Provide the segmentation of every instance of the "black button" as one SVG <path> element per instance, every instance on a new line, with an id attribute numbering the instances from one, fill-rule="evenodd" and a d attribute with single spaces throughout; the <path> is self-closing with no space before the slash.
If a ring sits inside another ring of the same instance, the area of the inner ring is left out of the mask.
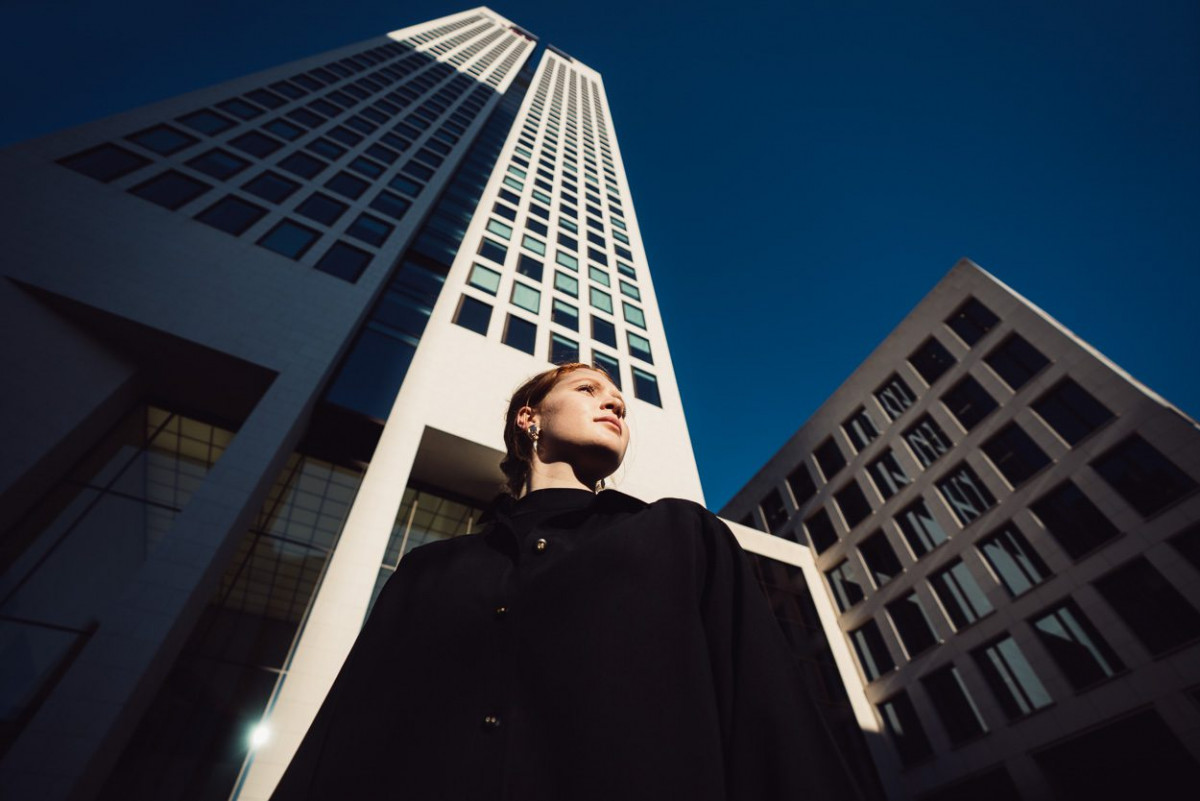
<path id="1" fill-rule="evenodd" d="M 500 717 L 493 715 L 488 715 L 483 718 L 483 725 L 485 729 L 497 729 L 500 725 Z"/>
<path id="2" fill-rule="evenodd" d="M 547 547 L 547 540 L 543 538 L 539 538 L 534 545 L 534 550 L 539 553 L 544 552 Z"/>

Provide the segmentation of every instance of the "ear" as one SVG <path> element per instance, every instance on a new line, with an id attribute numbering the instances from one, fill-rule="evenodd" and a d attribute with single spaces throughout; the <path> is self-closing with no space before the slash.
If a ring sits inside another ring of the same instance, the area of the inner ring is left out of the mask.
<path id="1" fill-rule="evenodd" d="M 521 430 L 526 430 L 531 423 L 537 423 L 537 416 L 534 410 L 528 406 L 523 406 L 518 410 L 516 418 L 516 424 Z"/>

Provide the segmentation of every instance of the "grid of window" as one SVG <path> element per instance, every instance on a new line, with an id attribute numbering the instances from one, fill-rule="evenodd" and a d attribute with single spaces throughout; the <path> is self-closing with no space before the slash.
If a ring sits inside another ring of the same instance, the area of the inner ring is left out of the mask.
<path id="1" fill-rule="evenodd" d="M 958 362 L 936 338 L 930 337 L 915 351 L 910 355 L 908 360 L 927 383 L 931 385 Z"/>
<path id="2" fill-rule="evenodd" d="M 868 501 L 857 481 L 852 479 L 847 485 L 834 493 L 834 498 L 845 521 L 848 529 L 852 529 L 872 514 L 872 510 Z"/>
<path id="3" fill-rule="evenodd" d="M 889 449 L 877 459 L 868 464 L 868 472 L 881 495 L 884 499 L 888 499 L 900 491 L 911 482 L 910 478 L 906 475 L 895 456 L 894 452 Z"/>
<path id="4" fill-rule="evenodd" d="M 1114 417 L 1111 411 L 1070 378 L 1064 378 L 1031 404 L 1035 412 L 1070 445 L 1075 445 L 1093 431 L 1102 426 Z"/>
<path id="5" fill-rule="evenodd" d="M 938 644 L 938 640 L 925 610 L 917 593 L 911 592 L 886 605 L 886 609 L 902 644 L 910 659 L 914 658 L 918 655 Z"/>
<path id="6" fill-rule="evenodd" d="M 982 449 L 998 470 L 1013 487 L 1018 487 L 1036 474 L 1050 463 L 1050 458 L 1019 425 L 1010 422 L 982 444 Z"/>
<path id="7" fill-rule="evenodd" d="M 1021 718 L 1047 706 L 1052 702 L 1051 697 L 1012 636 L 1005 636 L 971 652 L 973 657 L 998 701 L 1010 720 Z"/>
<path id="8" fill-rule="evenodd" d="M 1120 495 L 1144 517 L 1150 517 L 1195 491 L 1198 483 L 1138 435 L 1134 433 L 1091 462 L 1092 468 Z"/>
<path id="9" fill-rule="evenodd" d="M 936 483 L 937 487 L 960 522 L 964 527 L 980 517 L 997 502 L 995 498 L 971 468 L 966 463 L 961 463 Z"/>
<path id="10" fill-rule="evenodd" d="M 814 451 L 814 456 L 826 481 L 830 480 L 846 465 L 846 460 L 833 438 L 829 436 Z"/>
<path id="11" fill-rule="evenodd" d="M 848 560 L 844 560 L 826 573 L 826 577 L 832 591 L 839 610 L 843 612 L 855 605 L 865 597 L 862 585 L 857 576 L 857 572 L 852 562 Z"/>
<path id="12" fill-rule="evenodd" d="M 880 530 L 872 534 L 859 543 L 858 548 L 870 575 L 877 586 L 881 587 L 902 572 L 903 568 L 884 532 Z"/>
<path id="13" fill-rule="evenodd" d="M 893 374 L 874 394 L 883 409 L 891 420 L 896 420 L 909 408 L 915 404 L 916 396 L 906 382 L 898 374 Z"/>
<path id="14" fill-rule="evenodd" d="M 951 440 L 942 428 L 930 415 L 926 414 L 919 419 L 914 424 L 904 431 L 902 435 L 913 454 L 923 467 L 929 467 L 943 455 L 950 452 L 953 446 Z"/>
<path id="15" fill-rule="evenodd" d="M 1013 391 L 1017 391 L 1050 363 L 1049 359 L 1042 354 L 1027 341 L 1016 334 L 1012 334 L 993 350 L 986 355 L 984 359 L 987 363 Z"/>
<path id="16" fill-rule="evenodd" d="M 966 430 L 971 430 L 998 407 L 997 403 L 973 377 L 966 376 L 945 393 L 940 400 Z"/>
<path id="17" fill-rule="evenodd" d="M 978 547 L 1005 589 L 1014 597 L 1020 595 L 1049 578 L 1051 574 L 1049 569 L 1040 556 L 1016 526 L 1010 522 L 994 533 L 980 540 Z"/>
<path id="18" fill-rule="evenodd" d="M 929 581 L 956 630 L 960 630 L 972 624 L 993 611 L 993 607 L 966 564 L 961 560 L 956 560 L 944 568 L 931 575 Z"/>
<path id="19" fill-rule="evenodd" d="M 914 556 L 919 558 L 929 552 L 948 539 L 947 534 L 928 509 L 923 500 L 919 500 L 904 508 L 895 519 Z"/>
<path id="20" fill-rule="evenodd" d="M 1092 551 L 1119 536 L 1120 532 L 1083 492 L 1072 481 L 1065 481 L 1032 503 L 1030 508 L 1064 551 L 1074 559 L 1078 560 Z"/>
<path id="21" fill-rule="evenodd" d="M 843 423 L 843 428 L 855 449 L 860 451 L 879 436 L 879 432 L 864 408 L 860 407 L 852 416 Z"/>
<path id="22" fill-rule="evenodd" d="M 1030 624 L 1044 646 L 1075 690 L 1083 690 L 1124 670 L 1124 664 L 1072 599 L 1068 600 L 1032 618 Z"/>
<path id="23" fill-rule="evenodd" d="M 804 525 L 815 550 L 820 554 L 837 542 L 838 538 L 832 522 L 824 507 L 817 509 L 811 516 L 806 519 Z"/>
<path id="24" fill-rule="evenodd" d="M 974 345 L 999 323 L 999 318 L 981 302 L 974 298 L 970 298 L 959 307 L 945 322 L 959 337 L 968 346 Z"/>

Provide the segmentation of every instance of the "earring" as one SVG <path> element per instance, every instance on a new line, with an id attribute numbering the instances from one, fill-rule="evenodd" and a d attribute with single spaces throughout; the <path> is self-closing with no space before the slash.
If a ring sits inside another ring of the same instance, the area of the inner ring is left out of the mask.
<path id="1" fill-rule="evenodd" d="M 535 448 L 536 448 L 540 434 L 538 426 L 531 423 L 527 429 L 527 433 L 533 442 Z"/>
<path id="2" fill-rule="evenodd" d="M 606 484 L 605 479 L 602 478 L 595 483 L 595 491 L 597 493 L 605 488 Z"/>

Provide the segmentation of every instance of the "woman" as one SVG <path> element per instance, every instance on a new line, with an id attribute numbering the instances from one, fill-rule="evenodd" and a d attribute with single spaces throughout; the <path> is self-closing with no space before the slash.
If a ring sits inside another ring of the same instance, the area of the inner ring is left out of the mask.
<path id="1" fill-rule="evenodd" d="M 784 644 L 742 552 L 725 525 L 698 504 L 672 498 L 649 504 L 598 485 L 620 465 L 630 441 L 623 397 L 605 373 L 587 365 L 567 364 L 533 377 L 513 394 L 505 421 L 507 496 L 495 503 L 487 530 L 414 549 L 382 591 L 341 673 L 273 799 L 510 799 L 514 801 L 628 801 L 632 800 L 749 801 L 812 798 L 806 778 L 819 760 L 802 731 L 815 722 L 802 720 Z"/>

